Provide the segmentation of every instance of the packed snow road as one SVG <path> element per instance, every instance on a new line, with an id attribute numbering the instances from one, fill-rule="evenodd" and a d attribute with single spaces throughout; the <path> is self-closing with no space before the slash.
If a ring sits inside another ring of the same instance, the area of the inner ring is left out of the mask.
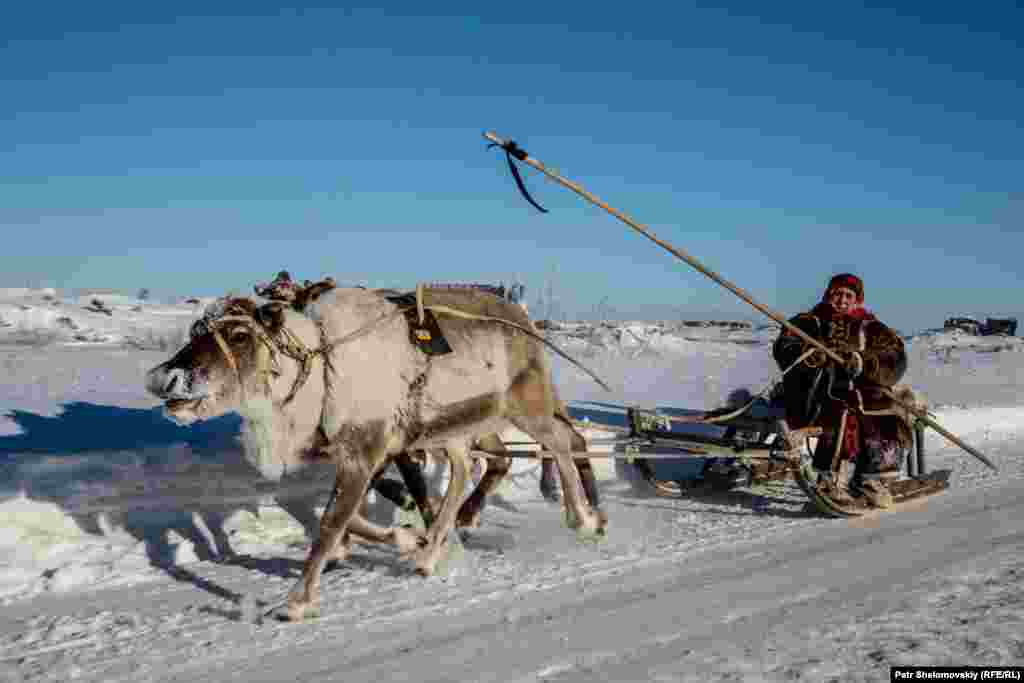
<path id="1" fill-rule="evenodd" d="M 1024 560 L 1024 504 L 1018 442 L 1008 441 L 989 451 L 1007 475 L 998 479 L 959 468 L 962 485 L 909 511 L 853 522 L 808 517 L 792 482 L 768 491 L 741 491 L 680 500 L 655 498 L 618 483 L 606 487 L 614 534 L 603 545 L 578 545 L 562 527 L 556 510 L 540 502 L 521 505 L 519 512 L 491 509 L 484 527 L 467 541 L 465 554 L 453 560 L 449 578 L 418 579 L 387 551 L 363 548 L 344 566 L 325 575 L 323 617 L 297 626 L 260 616 L 285 594 L 301 570 L 303 548 L 277 548 L 230 563 L 196 562 L 127 587 L 49 595 L 7 605 L 0 620 L 0 656 L 10 680 L 350 680 L 668 680 L 737 678 L 741 680 L 884 680 L 892 664 L 1020 664 L 1024 659 Z M 934 458 L 957 465 L 962 460 L 951 453 Z"/>

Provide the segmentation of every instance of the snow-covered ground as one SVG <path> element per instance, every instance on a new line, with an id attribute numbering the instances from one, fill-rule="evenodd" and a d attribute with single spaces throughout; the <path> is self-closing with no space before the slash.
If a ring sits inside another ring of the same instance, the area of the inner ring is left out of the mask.
<path id="1" fill-rule="evenodd" d="M 240 458 L 237 418 L 229 416 L 187 428 L 166 421 L 142 386 L 142 373 L 177 349 L 204 304 L 163 304 L 101 294 L 107 312 L 95 308 L 90 295 L 72 299 L 41 291 L 0 289 L 0 680 L 305 680 L 531 681 L 634 680 L 887 680 L 891 664 L 1024 665 L 1024 440 L 1024 347 L 1020 339 L 931 332 L 908 338 L 909 382 L 929 396 L 939 422 L 996 461 L 998 476 L 932 432 L 926 437 L 931 468 L 953 468 L 952 490 L 910 510 L 851 523 L 812 516 L 793 482 L 674 499 L 655 497 L 623 465 L 603 461 L 601 488 L 612 523 L 607 541 L 582 546 L 562 527 L 559 510 L 539 500 L 535 464 L 523 460 L 442 578 L 419 579 L 389 550 L 367 546 L 323 579 L 323 617 L 297 626 L 261 618 L 298 578 L 307 547 L 303 529 L 273 503 L 282 490 L 259 479 Z M 610 395 L 562 359 L 554 359 L 559 389 L 579 416 L 600 403 L 707 408 L 721 405 L 735 388 L 764 386 L 776 373 L 767 348 L 778 328 L 703 326 L 638 321 L 624 324 L 566 324 L 548 335 L 613 386 Z M 312 470 L 280 485 L 287 491 L 326 494 L 330 473 Z M 395 518 L 390 504 L 375 500 L 370 512 L 381 521 Z"/>

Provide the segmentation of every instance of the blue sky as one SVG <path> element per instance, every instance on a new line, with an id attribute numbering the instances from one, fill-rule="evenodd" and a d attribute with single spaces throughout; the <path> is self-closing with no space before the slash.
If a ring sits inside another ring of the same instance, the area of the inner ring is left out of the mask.
<path id="1" fill-rule="evenodd" d="M 525 173 L 528 186 L 550 213 L 541 216 L 518 195 L 501 155 L 485 148 L 484 129 L 515 139 L 532 154 L 787 315 L 815 303 L 829 274 L 850 269 L 865 277 L 869 308 L 901 330 L 939 325 L 951 313 L 1011 314 L 1022 311 L 1024 160 L 1021 27 L 1024 11 L 997 1 L 984 3 L 902 3 L 900 12 L 856 3 L 747 3 L 724 7 L 677 3 L 443 3 L 417 14 L 410 3 L 385 8 L 209 3 L 20 3 L 0 20 L 0 224 L 5 235 L 0 286 L 104 287 L 198 296 L 245 290 L 284 267 L 301 279 L 331 274 L 344 283 L 412 287 L 418 280 L 524 280 L 531 306 L 550 282 L 561 315 L 584 318 L 600 309 L 630 317 L 759 316 L 713 282 L 531 170 Z"/>

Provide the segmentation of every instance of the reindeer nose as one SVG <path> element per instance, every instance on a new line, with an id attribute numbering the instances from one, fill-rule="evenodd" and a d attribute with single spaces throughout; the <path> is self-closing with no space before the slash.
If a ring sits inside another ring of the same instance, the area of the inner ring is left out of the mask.
<path id="1" fill-rule="evenodd" d="M 186 398 L 188 391 L 188 384 L 185 370 L 178 368 L 168 369 L 162 366 L 158 366 L 147 373 L 146 384 L 147 388 L 151 393 L 160 398 L 173 398 L 177 397 Z"/>

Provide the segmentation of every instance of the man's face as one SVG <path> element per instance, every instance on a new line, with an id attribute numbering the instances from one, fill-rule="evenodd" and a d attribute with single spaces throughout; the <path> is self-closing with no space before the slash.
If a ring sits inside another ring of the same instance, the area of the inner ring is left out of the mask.
<path id="1" fill-rule="evenodd" d="M 857 295 L 853 290 L 845 287 L 837 287 L 829 291 L 829 303 L 837 313 L 845 314 L 857 306 Z"/>

